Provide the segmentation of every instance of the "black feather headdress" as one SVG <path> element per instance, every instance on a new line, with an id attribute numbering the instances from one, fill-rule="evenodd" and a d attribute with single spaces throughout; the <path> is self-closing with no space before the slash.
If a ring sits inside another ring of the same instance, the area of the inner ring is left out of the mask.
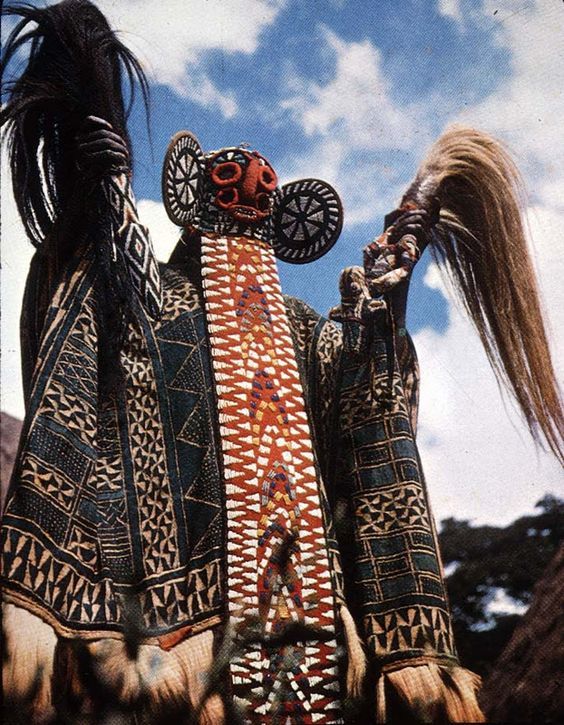
<path id="1" fill-rule="evenodd" d="M 84 179 L 76 164 L 75 136 L 87 115 L 94 115 L 109 121 L 117 133 L 129 143 L 126 126 L 126 118 L 133 100 L 135 82 L 138 81 L 147 107 L 148 91 L 147 81 L 137 60 L 111 30 L 105 17 L 89 0 L 65 0 L 57 4 L 43 9 L 27 4 L 19 4 L 3 8 L 2 14 L 19 18 L 4 47 L 1 65 L 3 94 L 9 96 L 0 113 L 0 123 L 10 150 L 10 160 L 15 197 L 21 217 L 30 238 L 37 247 L 43 244 L 57 223 L 73 203 L 75 219 L 81 219 L 80 200 L 85 198 Z M 6 81 L 7 67 L 18 55 L 21 48 L 29 49 L 29 58 L 24 70 L 14 82 Z M 129 83 L 129 100 L 126 108 L 123 81 Z"/>

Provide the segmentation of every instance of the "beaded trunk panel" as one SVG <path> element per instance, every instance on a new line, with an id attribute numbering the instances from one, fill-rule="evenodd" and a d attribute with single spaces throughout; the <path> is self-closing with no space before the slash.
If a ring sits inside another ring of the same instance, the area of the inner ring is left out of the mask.
<path id="1" fill-rule="evenodd" d="M 335 607 L 310 430 L 273 252 L 265 243 L 235 237 L 202 238 L 203 282 L 220 421 L 227 510 L 227 551 L 230 623 L 240 648 L 231 662 L 232 691 L 251 723 L 332 723 L 340 721 L 335 631 Z"/>

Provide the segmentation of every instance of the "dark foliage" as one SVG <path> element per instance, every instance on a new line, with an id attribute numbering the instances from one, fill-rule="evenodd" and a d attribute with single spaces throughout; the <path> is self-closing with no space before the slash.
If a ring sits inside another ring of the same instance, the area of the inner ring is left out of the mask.
<path id="1" fill-rule="evenodd" d="M 564 501 L 547 494 L 537 505 L 539 514 L 522 517 L 505 527 L 483 526 L 473 527 L 468 520 L 444 519 L 439 537 L 445 567 L 456 562 L 457 568 L 446 580 L 448 589 L 457 645 L 462 663 L 483 676 L 487 675 L 509 640 L 521 618 L 521 614 L 496 614 L 487 612 L 493 591 L 499 588 L 519 603 L 527 605 L 531 602 L 534 587 L 558 549 L 564 533 Z"/>

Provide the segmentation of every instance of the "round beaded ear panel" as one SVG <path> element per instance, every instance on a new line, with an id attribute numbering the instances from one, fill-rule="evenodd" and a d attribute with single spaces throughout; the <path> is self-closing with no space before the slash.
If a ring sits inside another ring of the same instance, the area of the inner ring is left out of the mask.
<path id="1" fill-rule="evenodd" d="M 277 258 L 290 263 L 301 264 L 316 260 L 330 250 L 335 243 L 341 231 L 343 218 L 342 204 L 336 191 L 328 183 L 315 179 L 304 179 L 287 184 L 282 187 L 280 197 L 274 211 L 272 244 Z"/>
<path id="2" fill-rule="evenodd" d="M 174 137 L 166 154 L 163 171 L 163 196 L 166 209 L 174 223 L 210 235 L 242 236 L 270 243 L 277 258 L 290 263 L 301 264 L 317 259 L 331 249 L 340 234 L 343 216 L 342 206 L 337 193 L 329 184 L 317 179 L 307 179 L 295 181 L 278 188 L 276 174 L 270 163 L 258 152 L 236 147 L 228 148 L 205 155 L 195 137 L 187 132 L 181 132 Z"/>
<path id="3" fill-rule="evenodd" d="M 204 178 L 204 155 L 196 138 L 188 132 L 183 131 L 174 136 L 168 148 L 165 158 L 162 177 L 162 190 L 165 207 L 169 216 L 174 223 L 183 227 L 189 226 L 195 219 L 199 208 Z"/>

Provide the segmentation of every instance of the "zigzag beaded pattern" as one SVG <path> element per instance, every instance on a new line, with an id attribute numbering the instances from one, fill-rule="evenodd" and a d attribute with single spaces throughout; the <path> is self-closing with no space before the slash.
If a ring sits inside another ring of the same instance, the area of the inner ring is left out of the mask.
<path id="1" fill-rule="evenodd" d="M 247 643 L 230 666 L 235 700 L 245 710 L 248 721 L 254 723 L 310 723 L 332 723 L 340 721 L 339 685 L 337 675 L 334 597 L 309 426 L 273 252 L 266 244 L 241 238 L 202 238 L 204 294 L 216 384 L 226 487 L 228 584 L 230 620 L 236 634 L 241 638 L 253 622 L 266 637 L 282 634 L 290 624 L 320 628 L 329 635 L 328 641 L 309 640 L 280 646 Z"/>

